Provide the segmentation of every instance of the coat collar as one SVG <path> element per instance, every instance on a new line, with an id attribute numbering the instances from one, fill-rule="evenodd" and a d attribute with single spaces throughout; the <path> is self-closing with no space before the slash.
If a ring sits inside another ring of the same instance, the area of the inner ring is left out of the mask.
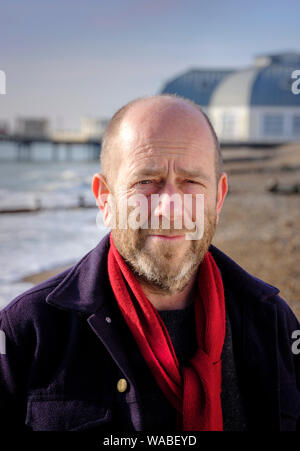
<path id="1" fill-rule="evenodd" d="M 45 301 L 49 304 L 65 310 L 71 310 L 86 313 L 94 313 L 103 306 L 103 302 L 110 297 L 111 290 L 107 270 L 107 256 L 109 248 L 109 233 L 101 239 L 98 245 L 82 258 L 47 296 Z M 224 287 L 230 287 L 230 291 L 245 300 L 250 299 L 260 301 L 265 301 L 279 292 L 277 288 L 264 282 L 250 274 L 212 244 L 209 249 L 213 256 L 221 272 L 223 281 Z"/>
<path id="2" fill-rule="evenodd" d="M 101 240 L 95 248 L 94 248 L 80 260 L 50 293 L 46 298 L 46 302 L 49 304 L 65 310 L 71 310 L 86 313 L 93 313 L 101 307 L 105 300 L 108 288 L 110 288 L 107 269 L 107 256 L 109 248 L 109 234 L 107 234 Z"/>
<path id="3" fill-rule="evenodd" d="M 220 271 L 221 271 L 223 282 L 225 289 L 228 288 L 238 296 L 240 295 L 244 298 L 253 301 L 253 300 L 264 301 L 273 296 L 279 293 L 279 289 L 265 282 L 249 273 L 224 253 L 214 246 L 212 244 L 209 249 L 215 260 Z"/>

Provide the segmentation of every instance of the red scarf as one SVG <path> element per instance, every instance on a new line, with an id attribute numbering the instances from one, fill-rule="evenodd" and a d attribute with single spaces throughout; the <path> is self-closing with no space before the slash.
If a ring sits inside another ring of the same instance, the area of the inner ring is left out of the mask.
<path id="1" fill-rule="evenodd" d="M 198 349 L 190 360 L 188 366 L 180 367 L 169 335 L 163 321 L 157 311 L 145 295 L 135 277 L 116 248 L 110 234 L 110 247 L 108 255 L 108 274 L 115 297 L 126 322 L 131 331 L 144 358 L 159 386 L 169 401 L 178 411 L 178 426 L 185 431 L 218 431 L 223 430 L 223 423 L 221 401 L 221 354 L 225 337 L 225 305 L 223 284 L 219 270 L 210 252 L 207 252 L 200 266 L 195 292 L 195 315 Z M 126 286 L 125 279 L 135 297 L 130 296 Z"/>

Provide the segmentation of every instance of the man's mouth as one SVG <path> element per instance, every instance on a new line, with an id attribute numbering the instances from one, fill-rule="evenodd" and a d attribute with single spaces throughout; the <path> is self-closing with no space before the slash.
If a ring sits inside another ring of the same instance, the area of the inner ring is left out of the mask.
<path id="1" fill-rule="evenodd" d="M 171 240 L 175 240 L 184 238 L 184 235 L 164 235 L 157 234 L 153 235 L 149 235 L 150 237 L 159 238 L 157 239 Z"/>

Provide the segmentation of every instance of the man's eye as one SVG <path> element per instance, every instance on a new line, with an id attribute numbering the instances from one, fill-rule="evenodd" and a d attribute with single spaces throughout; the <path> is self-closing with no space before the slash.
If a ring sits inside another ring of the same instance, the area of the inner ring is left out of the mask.
<path id="1" fill-rule="evenodd" d="M 191 183 L 192 183 L 196 184 L 197 182 L 193 180 L 187 179 L 186 182 Z"/>
<path id="2" fill-rule="evenodd" d="M 139 184 L 147 184 L 152 183 L 152 180 L 142 180 L 137 183 Z"/>

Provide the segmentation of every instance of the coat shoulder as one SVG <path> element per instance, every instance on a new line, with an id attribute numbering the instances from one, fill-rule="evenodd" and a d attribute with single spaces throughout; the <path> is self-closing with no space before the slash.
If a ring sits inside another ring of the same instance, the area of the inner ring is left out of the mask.
<path id="1" fill-rule="evenodd" d="M 277 295 L 274 296 L 270 298 L 271 301 L 275 306 L 276 304 L 278 319 L 279 322 L 285 323 L 288 329 L 300 329 L 300 324 L 298 319 L 288 304 L 282 297 L 277 294 Z"/>
<path id="2" fill-rule="evenodd" d="M 0 324 L 5 316 L 12 325 L 10 326 L 12 327 L 17 324 L 20 327 L 30 320 L 38 319 L 52 307 L 48 305 L 45 300 L 47 296 L 54 288 L 60 284 L 73 268 L 73 265 L 71 267 L 27 290 L 16 297 L 3 308 L 0 312 Z"/>

